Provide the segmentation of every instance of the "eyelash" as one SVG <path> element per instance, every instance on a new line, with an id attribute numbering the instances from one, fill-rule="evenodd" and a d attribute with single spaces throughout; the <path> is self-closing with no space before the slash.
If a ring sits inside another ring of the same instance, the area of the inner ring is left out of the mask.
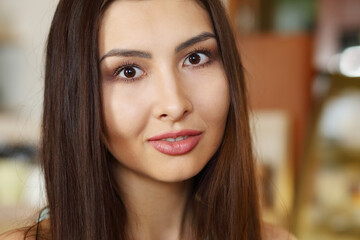
<path id="1" fill-rule="evenodd" d="M 207 48 L 196 48 L 186 55 L 185 60 L 184 60 L 182 65 L 185 67 L 189 67 L 197 69 L 205 67 L 213 63 L 214 59 L 212 50 L 211 50 Z M 125 63 L 116 68 L 113 74 L 113 78 L 115 79 L 119 79 L 127 84 L 136 80 L 141 80 L 146 74 L 141 75 L 141 76 L 134 78 L 124 78 L 119 76 L 119 75 L 125 68 L 132 67 L 140 69 L 143 71 L 140 66 L 133 62 L 125 62 Z M 198 65 L 190 66 L 184 66 L 184 62 L 193 54 L 203 54 L 207 56 L 208 60 L 204 63 Z"/>

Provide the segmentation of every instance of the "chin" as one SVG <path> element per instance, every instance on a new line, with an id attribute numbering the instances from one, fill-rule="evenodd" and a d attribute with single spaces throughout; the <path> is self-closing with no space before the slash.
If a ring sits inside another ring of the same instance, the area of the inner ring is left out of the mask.
<path id="1" fill-rule="evenodd" d="M 189 180 L 190 180 L 198 174 L 204 168 L 206 164 L 199 166 L 193 166 L 185 168 L 183 167 L 179 167 L 171 170 L 167 169 L 166 171 L 161 171 L 157 172 L 156 177 L 154 176 L 158 181 L 172 183 L 183 182 Z"/>

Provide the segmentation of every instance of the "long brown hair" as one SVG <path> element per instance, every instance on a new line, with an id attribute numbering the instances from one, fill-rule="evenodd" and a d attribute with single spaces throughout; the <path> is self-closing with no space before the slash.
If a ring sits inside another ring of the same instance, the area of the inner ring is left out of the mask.
<path id="1" fill-rule="evenodd" d="M 47 45 L 41 158 L 45 176 L 47 196 L 50 212 L 50 234 L 54 240 L 66 239 L 71 240 L 126 239 L 126 210 L 117 190 L 117 185 L 110 168 L 110 155 L 102 141 L 104 126 L 98 60 L 98 32 L 103 14 L 112 1 L 60 0 L 51 27 Z M 193 230 L 197 239 L 221 239 L 232 240 L 239 239 L 248 240 L 261 239 L 259 209 L 249 128 L 245 85 L 242 66 L 233 35 L 220 0 L 202 0 L 198 3 L 203 6 L 210 16 L 218 42 L 223 64 L 229 83 L 231 101 L 223 140 L 218 150 L 203 170 L 196 176 L 192 200 L 195 216 Z"/>

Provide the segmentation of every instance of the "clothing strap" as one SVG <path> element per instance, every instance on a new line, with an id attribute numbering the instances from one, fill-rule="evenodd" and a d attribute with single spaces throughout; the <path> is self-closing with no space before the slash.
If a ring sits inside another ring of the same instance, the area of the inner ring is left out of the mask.
<path id="1" fill-rule="evenodd" d="M 50 209 L 47 207 L 45 208 L 40 212 L 37 222 L 39 223 L 46 219 L 50 218 Z"/>

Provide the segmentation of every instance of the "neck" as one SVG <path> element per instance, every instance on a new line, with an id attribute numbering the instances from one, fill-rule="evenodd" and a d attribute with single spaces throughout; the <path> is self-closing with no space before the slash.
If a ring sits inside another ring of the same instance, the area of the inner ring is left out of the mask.
<path id="1" fill-rule="evenodd" d="M 189 200 L 190 193 L 192 184 L 192 180 L 171 183 L 156 181 L 145 176 L 141 176 L 135 173 L 124 170 L 120 170 L 118 174 L 118 181 L 122 194 L 122 199 L 126 207 L 127 213 L 128 231 L 130 235 L 135 239 L 154 240 L 152 239 L 160 240 L 164 239 L 169 240 L 177 240 L 181 238 L 188 239 L 190 238 L 189 234 L 191 215 Z"/>

